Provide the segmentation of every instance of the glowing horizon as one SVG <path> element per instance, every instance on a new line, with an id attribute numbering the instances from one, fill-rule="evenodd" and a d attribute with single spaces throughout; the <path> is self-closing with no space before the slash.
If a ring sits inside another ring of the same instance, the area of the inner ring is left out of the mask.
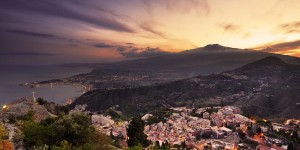
<path id="1" fill-rule="evenodd" d="M 8 54 L 30 54 L 46 56 L 50 55 L 59 62 L 83 62 L 111 61 L 125 59 L 129 57 L 138 57 L 139 53 L 148 50 L 152 53 L 158 53 L 162 51 L 175 52 L 196 48 L 215 43 L 236 48 L 250 48 L 258 50 L 267 49 L 269 52 L 300 57 L 300 4 L 295 0 L 282 1 L 278 0 L 253 1 L 223 0 L 189 0 L 185 1 L 175 0 L 136 0 L 124 1 L 120 0 L 104 1 L 74 1 L 68 0 L 61 2 L 48 0 L 44 1 L 22 1 L 13 0 L 9 1 L 0 1 L 0 15 L 3 20 L 0 24 L 1 39 L 1 53 Z"/>

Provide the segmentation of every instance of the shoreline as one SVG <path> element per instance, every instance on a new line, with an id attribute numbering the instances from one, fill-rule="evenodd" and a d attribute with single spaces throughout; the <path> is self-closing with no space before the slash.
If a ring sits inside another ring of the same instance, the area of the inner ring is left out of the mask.
<path id="1" fill-rule="evenodd" d="M 73 82 L 57 79 L 52 79 L 54 80 L 42 81 L 38 82 L 26 83 L 18 84 L 19 86 L 23 86 L 27 88 L 31 88 L 33 89 L 38 88 L 36 89 L 43 87 L 51 87 L 51 88 L 55 86 L 68 86 L 81 87 L 81 90 L 76 92 L 80 92 L 80 97 L 83 94 L 94 89 L 93 85 L 84 83 Z M 75 99 L 79 97 L 79 96 L 73 96 L 75 97 L 71 97 L 65 100 L 62 105 L 67 105 L 72 104 L 75 100 Z M 53 81 L 55 82 L 50 82 Z"/>

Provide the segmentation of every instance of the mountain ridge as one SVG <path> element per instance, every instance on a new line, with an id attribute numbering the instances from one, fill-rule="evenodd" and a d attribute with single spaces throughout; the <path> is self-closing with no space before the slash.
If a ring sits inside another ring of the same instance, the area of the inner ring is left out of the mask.
<path id="1" fill-rule="evenodd" d="M 257 115 L 264 117 L 279 115 L 286 116 L 287 114 L 282 114 L 279 112 L 288 112 L 288 109 L 292 110 L 296 110 L 292 116 L 299 117 L 299 109 L 294 107 L 298 100 L 295 98 L 300 96 L 296 91 L 300 89 L 300 66 L 288 64 L 273 72 L 273 70 L 260 70 L 258 71 L 254 68 L 247 70 L 241 70 L 244 66 L 230 71 L 226 71 L 219 74 L 205 76 L 201 76 L 148 86 L 133 88 L 115 89 L 109 90 L 101 89 L 88 92 L 77 99 L 73 105 L 80 104 L 88 104 L 90 110 L 99 111 L 118 105 L 120 110 L 125 113 L 128 114 L 144 113 L 160 107 L 164 107 L 163 103 L 172 106 L 190 106 L 193 104 L 199 105 L 222 104 L 228 104 L 240 106 L 244 109 L 246 113 Z M 258 62 L 267 64 L 270 62 L 270 58 L 268 58 L 253 62 L 254 64 Z M 266 109 L 260 110 L 256 109 L 263 107 Z M 286 75 L 286 71 L 290 72 Z M 281 90 L 283 86 L 285 90 Z"/>
<path id="2" fill-rule="evenodd" d="M 172 81 L 192 77 L 198 75 L 202 75 L 217 74 L 227 70 L 231 70 L 259 59 L 269 56 L 276 56 L 289 63 L 300 64 L 300 58 L 275 54 L 252 50 L 239 49 L 226 47 L 216 44 L 212 44 L 205 47 L 184 52 L 177 53 L 148 58 L 124 61 L 120 62 L 100 64 L 94 66 L 95 68 L 89 73 L 74 76 L 67 79 L 71 82 L 84 82 L 88 84 L 92 84 L 96 89 L 117 88 L 121 88 L 136 87 Z M 115 79 L 111 79 L 112 76 L 119 77 Z M 136 79 L 134 81 L 130 78 Z"/>
<path id="3" fill-rule="evenodd" d="M 144 62 L 149 62 L 149 58 L 151 61 L 152 59 L 156 60 L 162 58 L 160 59 L 164 59 L 170 57 L 177 57 L 180 55 L 188 55 L 196 52 L 197 53 L 202 53 L 203 55 L 212 54 L 218 52 L 226 52 L 223 50 L 227 50 L 227 52 L 251 52 L 255 53 L 259 55 L 264 55 L 259 57 L 263 58 L 263 56 L 275 56 L 280 57 L 286 60 L 291 59 L 298 59 L 298 61 L 294 61 L 297 63 L 295 64 L 300 64 L 300 58 L 289 56 L 271 53 L 263 51 L 254 50 L 250 49 L 241 49 L 225 46 L 218 44 L 208 44 L 208 45 L 201 47 L 196 48 L 182 51 L 179 52 L 166 54 L 153 57 L 143 58 L 134 59 L 130 60 L 124 60 L 119 62 L 115 62 L 95 63 L 87 63 L 86 65 L 90 67 L 96 67 L 94 68 L 101 67 L 99 68 L 106 66 L 106 65 L 110 66 L 116 64 L 124 63 L 128 63 L 132 64 L 134 62 L 139 62 L 137 63 Z M 76 63 L 74 64 L 64 64 L 61 66 L 71 66 L 71 67 L 83 65 L 85 64 Z M 255 58 L 253 61 L 256 59 L 260 59 L 259 58 Z M 218 53 L 217 53 L 218 55 L 220 54 Z"/>

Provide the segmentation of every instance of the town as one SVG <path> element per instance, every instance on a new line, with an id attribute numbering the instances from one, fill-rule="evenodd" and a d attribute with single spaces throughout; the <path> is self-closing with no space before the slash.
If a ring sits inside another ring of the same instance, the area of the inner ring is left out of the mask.
<path id="1" fill-rule="evenodd" d="M 261 150 L 270 149 L 279 150 L 292 149 L 293 145 L 291 140 L 299 138 L 299 120 L 289 119 L 283 124 L 272 122 L 266 119 L 250 118 L 243 116 L 241 109 L 234 106 L 226 106 L 222 107 L 206 107 L 197 109 L 182 107 L 171 108 L 167 110 L 162 111 L 163 117 L 159 118 L 158 116 L 150 113 L 142 116 L 142 120 L 147 124 L 144 128 L 144 132 L 148 137 L 148 139 L 153 143 L 150 147 L 151 150 L 157 142 L 161 147 L 165 142 L 169 143 L 171 148 L 176 149 L 180 148 L 184 145 L 188 149 L 194 149 L 198 150 L 207 149 L 226 149 L 230 150 L 237 149 L 254 149 Z M 120 141 L 126 148 L 126 142 L 127 136 L 126 129 L 130 121 L 121 121 L 123 120 L 114 121 L 111 116 L 105 116 L 101 114 L 92 114 L 92 122 L 97 129 L 109 136 L 120 137 Z M 85 111 L 86 104 L 81 106 L 77 106 L 73 111 Z"/>
<path id="2" fill-rule="evenodd" d="M 283 122 L 273 120 L 272 121 L 254 116 L 245 115 L 239 107 L 235 106 L 210 106 L 208 107 L 193 108 L 183 107 L 173 107 L 154 110 L 138 117 L 143 123 L 142 131 L 149 142 L 149 146 L 146 146 L 146 149 L 162 149 L 168 145 L 170 149 L 190 149 L 199 150 L 208 149 L 217 150 L 221 149 L 234 150 L 238 149 L 277 150 L 285 150 L 296 149 L 299 145 L 299 131 L 300 120 L 294 119 L 288 119 Z M 133 121 L 131 117 L 123 115 L 122 112 L 118 111 L 118 105 L 102 112 L 93 112 L 88 109 L 88 104 L 78 105 L 71 110 L 66 110 L 66 106 L 60 106 L 53 103 L 49 103 L 39 98 L 26 97 L 8 105 L 4 105 L 2 109 L 2 122 L 8 133 L 8 140 L 18 141 L 16 135 L 21 135 L 18 125 L 14 124 L 18 119 L 23 119 L 34 110 L 35 114 L 34 117 L 37 122 L 42 122 L 54 114 L 59 117 L 62 113 L 68 116 L 73 116 L 79 114 L 84 114 L 89 117 L 94 128 L 114 141 L 118 148 L 125 149 L 129 148 L 128 139 L 129 139 L 128 128 Z"/>

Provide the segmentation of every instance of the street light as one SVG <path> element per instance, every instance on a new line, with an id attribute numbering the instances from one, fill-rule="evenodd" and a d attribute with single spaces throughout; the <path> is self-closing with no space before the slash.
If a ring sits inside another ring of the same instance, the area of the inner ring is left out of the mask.
<path id="1" fill-rule="evenodd" d="M 4 111 L 8 110 L 8 106 L 7 105 L 3 105 L 2 110 Z"/>

